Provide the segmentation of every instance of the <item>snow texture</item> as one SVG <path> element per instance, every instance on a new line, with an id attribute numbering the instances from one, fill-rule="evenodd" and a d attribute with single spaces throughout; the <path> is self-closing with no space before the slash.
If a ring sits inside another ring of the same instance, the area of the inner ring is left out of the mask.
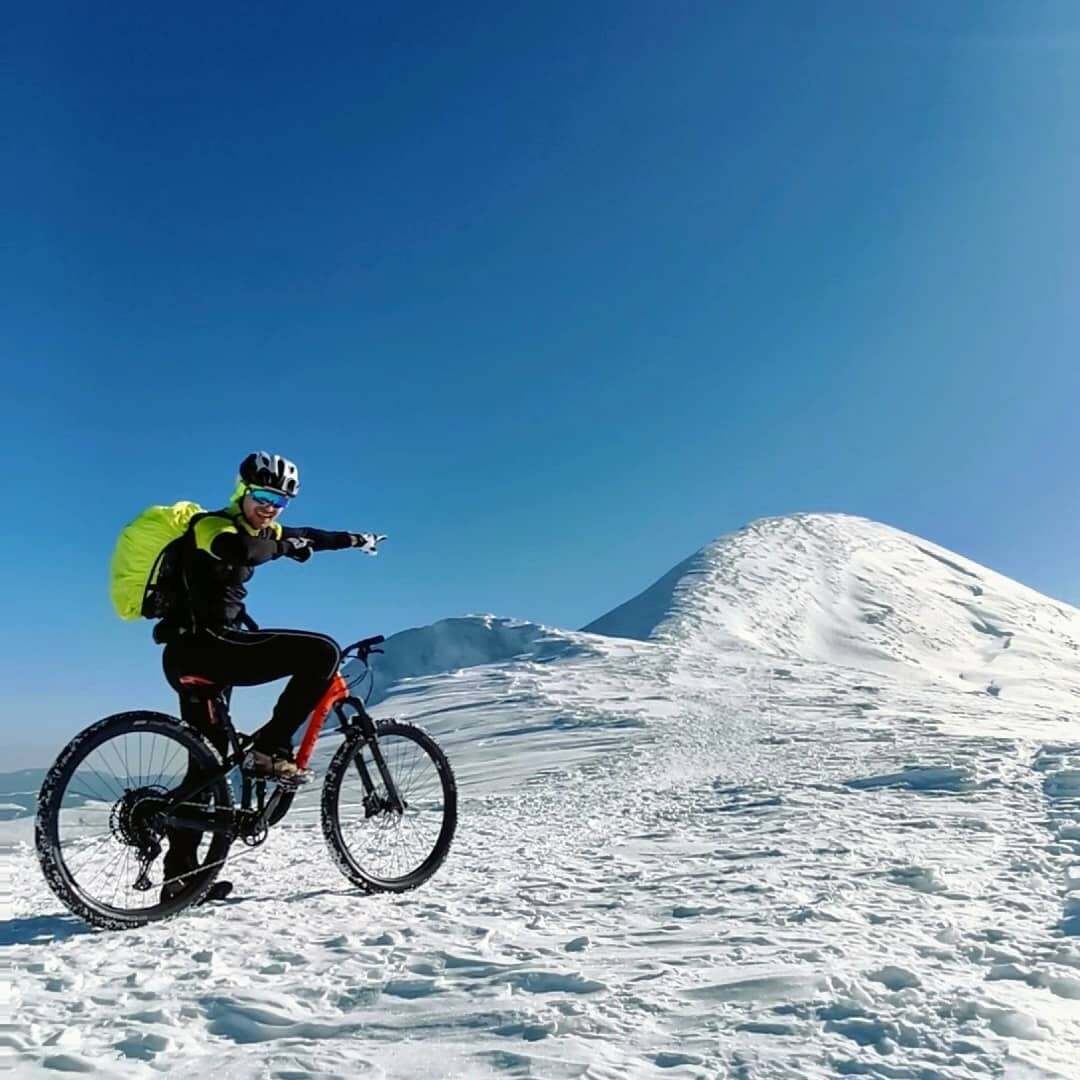
<path id="1" fill-rule="evenodd" d="M 396 715 L 430 729 L 454 761 L 461 795 L 459 835 L 444 869 L 417 893 L 362 899 L 335 870 L 321 842 L 317 791 L 307 790 L 262 849 L 240 849 L 226 872 L 238 886 L 231 899 L 134 932 L 96 934 L 61 910 L 37 872 L 25 796 L 35 777 L 15 773 L 0 791 L 5 901 L 0 943 L 10 975 L 1 1044 L 14 1076 L 76 1072 L 105 1077 L 524 1077 L 939 1078 L 1080 1077 L 1080 726 L 1075 719 L 1080 613 L 922 540 L 855 517 L 802 515 L 758 522 L 701 550 L 636 598 L 577 633 L 482 615 L 450 620 L 392 637 L 379 672 L 377 716 Z M 337 741 L 328 737 L 315 761 L 324 766 Z"/>

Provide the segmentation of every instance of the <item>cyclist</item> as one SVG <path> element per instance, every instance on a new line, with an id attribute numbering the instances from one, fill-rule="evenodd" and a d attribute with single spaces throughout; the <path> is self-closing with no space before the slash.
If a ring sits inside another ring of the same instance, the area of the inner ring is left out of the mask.
<path id="1" fill-rule="evenodd" d="M 246 587 L 257 566 L 283 556 L 303 562 L 315 551 L 353 548 L 374 555 L 384 535 L 283 526 L 276 519 L 300 490 L 297 465 L 278 455 L 260 451 L 247 455 L 240 465 L 238 482 L 227 507 L 195 518 L 185 543 L 182 560 L 184 591 L 177 613 L 156 625 L 154 639 L 164 644 L 163 665 L 166 678 L 179 695 L 182 718 L 206 736 L 222 755 L 226 752 L 224 733 L 214 724 L 204 702 L 193 700 L 178 681 L 182 675 L 198 675 L 224 687 L 253 686 L 289 677 L 268 722 L 255 733 L 249 768 L 256 775 L 298 784 L 311 777 L 295 765 L 291 739 L 329 685 L 341 659 L 339 645 L 327 635 L 291 629 L 260 629 L 245 610 Z M 196 868 L 200 833 L 177 829 L 168 831 L 169 846 L 164 865 L 163 902 L 185 887 L 179 876 Z M 215 894 L 228 892 L 228 883 L 216 882 Z"/>

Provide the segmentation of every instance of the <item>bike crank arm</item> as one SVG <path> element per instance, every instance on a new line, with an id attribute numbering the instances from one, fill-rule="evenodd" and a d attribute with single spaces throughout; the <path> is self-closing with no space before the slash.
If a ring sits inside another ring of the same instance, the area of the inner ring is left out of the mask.
<path id="1" fill-rule="evenodd" d="M 231 808 L 185 813 L 182 807 L 162 815 L 162 821 L 167 828 L 183 829 L 202 832 L 227 833 L 235 831 L 237 827 L 237 819 L 235 810 Z"/>

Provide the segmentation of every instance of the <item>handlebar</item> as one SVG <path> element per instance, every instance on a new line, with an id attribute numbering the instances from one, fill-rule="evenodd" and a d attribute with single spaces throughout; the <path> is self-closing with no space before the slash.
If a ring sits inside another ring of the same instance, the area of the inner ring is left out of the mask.
<path id="1" fill-rule="evenodd" d="M 386 638 L 382 635 L 377 635 L 352 643 L 343 649 L 341 655 L 342 661 L 354 652 L 357 659 L 363 663 L 366 663 L 368 656 L 373 653 L 381 654 L 384 650 L 374 647 L 383 643 Z"/>

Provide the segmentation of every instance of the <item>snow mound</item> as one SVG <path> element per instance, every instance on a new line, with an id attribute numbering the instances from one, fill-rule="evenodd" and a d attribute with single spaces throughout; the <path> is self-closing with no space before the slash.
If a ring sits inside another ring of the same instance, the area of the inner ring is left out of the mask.
<path id="1" fill-rule="evenodd" d="M 698 652 L 748 648 L 770 655 L 919 678 L 962 680 L 974 691 L 1021 702 L 1061 705 L 1062 696 L 1080 697 L 1080 612 L 947 550 L 891 527 L 851 515 L 800 514 L 760 520 L 712 543 L 672 569 L 647 590 L 584 628 L 588 633 L 667 642 Z"/>
<path id="2" fill-rule="evenodd" d="M 407 680 L 521 659 L 537 663 L 590 654 L 595 651 L 581 634 L 546 627 L 536 623 L 486 614 L 444 619 L 427 626 L 399 632 L 387 639 L 383 646 L 384 654 L 373 661 L 374 677 L 371 704 L 382 700 L 390 688 Z M 346 668 L 346 677 L 359 673 L 356 664 Z"/>

